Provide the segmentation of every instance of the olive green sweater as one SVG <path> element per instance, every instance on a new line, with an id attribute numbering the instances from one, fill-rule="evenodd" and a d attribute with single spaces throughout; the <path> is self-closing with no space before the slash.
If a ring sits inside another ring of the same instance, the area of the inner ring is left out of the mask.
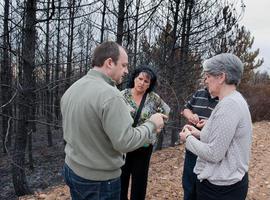
<path id="1" fill-rule="evenodd" d="M 132 126 L 133 121 L 128 107 L 120 91 L 115 87 L 115 83 L 108 77 L 102 73 L 95 70 L 90 70 L 86 75 L 74 83 L 64 94 L 61 100 L 61 109 L 63 120 L 63 124 L 64 140 L 66 141 L 65 154 L 66 152 L 65 162 L 77 175 L 90 180 L 109 180 L 120 176 L 121 172 L 121 167 L 124 163 L 123 154 L 127 152 L 132 151 L 142 146 L 146 143 L 151 143 L 155 136 L 154 130 L 156 125 L 149 121 L 138 127 L 134 128 Z"/>

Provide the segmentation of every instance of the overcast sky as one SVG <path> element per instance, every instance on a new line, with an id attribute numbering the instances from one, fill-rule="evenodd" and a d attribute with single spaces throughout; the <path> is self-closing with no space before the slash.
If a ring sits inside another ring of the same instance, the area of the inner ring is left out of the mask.
<path id="1" fill-rule="evenodd" d="M 246 5 L 244 14 L 243 18 L 240 23 L 246 27 L 251 33 L 252 37 L 253 35 L 255 39 L 253 46 L 253 50 L 254 49 L 260 48 L 260 52 L 259 56 L 264 58 L 264 63 L 260 68 L 260 70 L 267 70 L 270 74 L 270 9 L 270 0 L 243 0 L 244 4 Z"/>

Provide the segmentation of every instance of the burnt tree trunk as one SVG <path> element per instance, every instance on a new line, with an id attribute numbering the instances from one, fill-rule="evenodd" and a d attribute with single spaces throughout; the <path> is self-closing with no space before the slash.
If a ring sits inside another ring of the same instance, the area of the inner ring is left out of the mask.
<path id="1" fill-rule="evenodd" d="M 33 72 L 35 63 L 34 61 L 35 57 L 35 43 L 36 31 L 35 27 L 36 21 L 36 0 L 26 0 L 25 19 L 25 26 L 23 29 L 22 62 L 23 74 L 21 81 L 21 85 L 19 97 L 19 116 L 18 127 L 15 138 L 15 145 L 14 150 L 12 167 L 13 183 L 16 195 L 20 196 L 32 193 L 31 192 L 28 186 L 25 173 L 25 156 L 27 139 L 27 135 L 30 130 L 28 125 L 32 115 L 31 112 L 31 108 L 34 103 L 33 100 L 35 84 Z"/>
<path id="2" fill-rule="evenodd" d="M 54 91 L 54 108 L 56 119 L 55 127 L 58 127 L 58 122 L 60 119 L 60 104 L 59 87 L 59 81 L 60 63 L 60 57 L 61 43 L 60 39 L 61 23 L 60 16 L 61 18 L 61 0 L 59 0 L 58 3 L 58 13 L 57 30 L 57 39 L 56 56 L 55 74 L 54 78 L 56 82 L 57 85 Z"/>
<path id="3" fill-rule="evenodd" d="M 49 86 L 46 90 L 45 101 L 45 111 L 46 121 L 48 125 L 46 126 L 46 130 L 47 136 L 48 146 L 52 146 L 53 144 L 52 137 L 52 133 L 51 128 L 49 124 L 50 124 L 52 120 L 51 117 L 52 113 L 50 111 L 50 105 L 51 107 L 50 101 L 51 91 L 50 93 Z M 46 72 L 46 82 L 45 84 L 49 85 L 50 79 L 50 68 L 49 47 L 49 43 L 50 25 L 50 21 L 48 20 L 46 22 L 46 37 L 45 50 L 45 54 Z M 49 20 L 50 12 L 50 0 L 48 0 L 47 5 L 47 20 L 48 18 Z"/>
<path id="4" fill-rule="evenodd" d="M 12 75 L 10 57 L 9 47 L 10 45 L 9 37 L 10 37 L 8 24 L 9 12 L 9 0 L 5 0 L 4 15 L 4 19 L 3 46 L 3 53 L 1 61 L 1 82 L 0 80 L 1 86 L 1 102 L 0 107 L 3 115 L 2 116 L 2 142 L 3 152 L 6 153 L 6 149 L 10 144 L 10 140 L 11 138 L 9 132 L 8 127 L 10 127 L 10 122 L 9 118 L 10 118 L 12 114 L 11 97 L 12 99 L 11 90 L 11 85 Z"/>
<path id="5" fill-rule="evenodd" d="M 107 0 L 104 0 L 103 4 L 102 19 L 101 26 L 101 30 L 100 43 L 102 43 L 104 39 L 104 33 L 105 27 L 104 26 L 105 22 L 106 8 L 107 4 Z"/>
<path id="6" fill-rule="evenodd" d="M 75 17 L 74 19 L 75 13 L 75 6 L 76 0 L 70 0 L 69 5 L 69 16 L 68 33 L 68 43 L 67 52 L 68 50 L 67 59 L 67 63 L 66 78 L 66 82 L 65 89 L 68 89 L 71 84 L 71 79 L 70 81 L 72 74 L 72 57 L 73 51 L 74 33 L 74 23 Z"/>
<path id="7" fill-rule="evenodd" d="M 139 14 L 140 4 L 140 0 L 137 0 L 136 3 L 136 8 L 135 23 L 135 32 L 134 36 L 135 34 L 134 45 L 134 55 L 133 66 L 136 66 L 137 64 L 137 51 L 138 35 L 138 30 Z"/>
<path id="8" fill-rule="evenodd" d="M 125 7 L 125 0 L 119 0 L 118 12 L 117 29 L 117 40 L 116 42 L 121 45 L 122 45 L 123 40 L 124 24 Z"/>

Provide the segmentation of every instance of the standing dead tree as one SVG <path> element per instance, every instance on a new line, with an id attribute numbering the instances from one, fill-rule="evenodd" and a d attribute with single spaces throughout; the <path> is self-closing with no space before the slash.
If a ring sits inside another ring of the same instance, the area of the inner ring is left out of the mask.
<path id="1" fill-rule="evenodd" d="M 19 94 L 19 116 L 18 127 L 15 138 L 15 145 L 14 150 L 12 167 L 13 183 L 16 195 L 20 196 L 25 195 L 31 193 L 31 192 L 27 184 L 25 173 L 25 152 L 26 148 L 27 134 L 32 130 L 29 130 L 29 122 L 27 121 L 31 119 L 31 109 L 33 102 L 33 95 L 35 87 L 34 77 L 35 55 L 35 47 L 36 27 L 35 29 L 36 21 L 36 0 L 26 0 L 25 17 L 25 26 L 23 29 L 22 59 L 22 65 L 23 75 L 21 81 L 18 86 L 20 91 Z"/>
<path id="2" fill-rule="evenodd" d="M 1 59 L 1 70 L 0 74 L 1 92 L 1 104 L 0 109 L 2 112 L 2 142 L 3 152 L 7 153 L 6 152 L 6 145 L 7 143 L 9 147 L 10 141 L 10 134 L 6 137 L 8 133 L 8 121 L 12 114 L 12 104 L 8 103 L 11 99 L 11 92 L 12 92 L 11 88 L 12 72 L 10 58 L 10 40 L 9 23 L 8 21 L 9 17 L 9 13 L 10 5 L 9 0 L 5 0 L 4 11 L 4 18 L 3 29 L 4 27 L 2 38 L 3 43 L 2 47 L 2 51 L 3 53 Z"/>

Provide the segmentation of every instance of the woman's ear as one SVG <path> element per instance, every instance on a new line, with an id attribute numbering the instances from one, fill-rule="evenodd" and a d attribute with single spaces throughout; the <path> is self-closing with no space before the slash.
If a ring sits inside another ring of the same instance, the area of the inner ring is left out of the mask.
<path id="1" fill-rule="evenodd" d="M 219 83 L 221 84 L 225 82 L 226 78 L 226 74 L 223 72 L 221 72 L 223 73 L 218 76 L 219 78 Z"/>

